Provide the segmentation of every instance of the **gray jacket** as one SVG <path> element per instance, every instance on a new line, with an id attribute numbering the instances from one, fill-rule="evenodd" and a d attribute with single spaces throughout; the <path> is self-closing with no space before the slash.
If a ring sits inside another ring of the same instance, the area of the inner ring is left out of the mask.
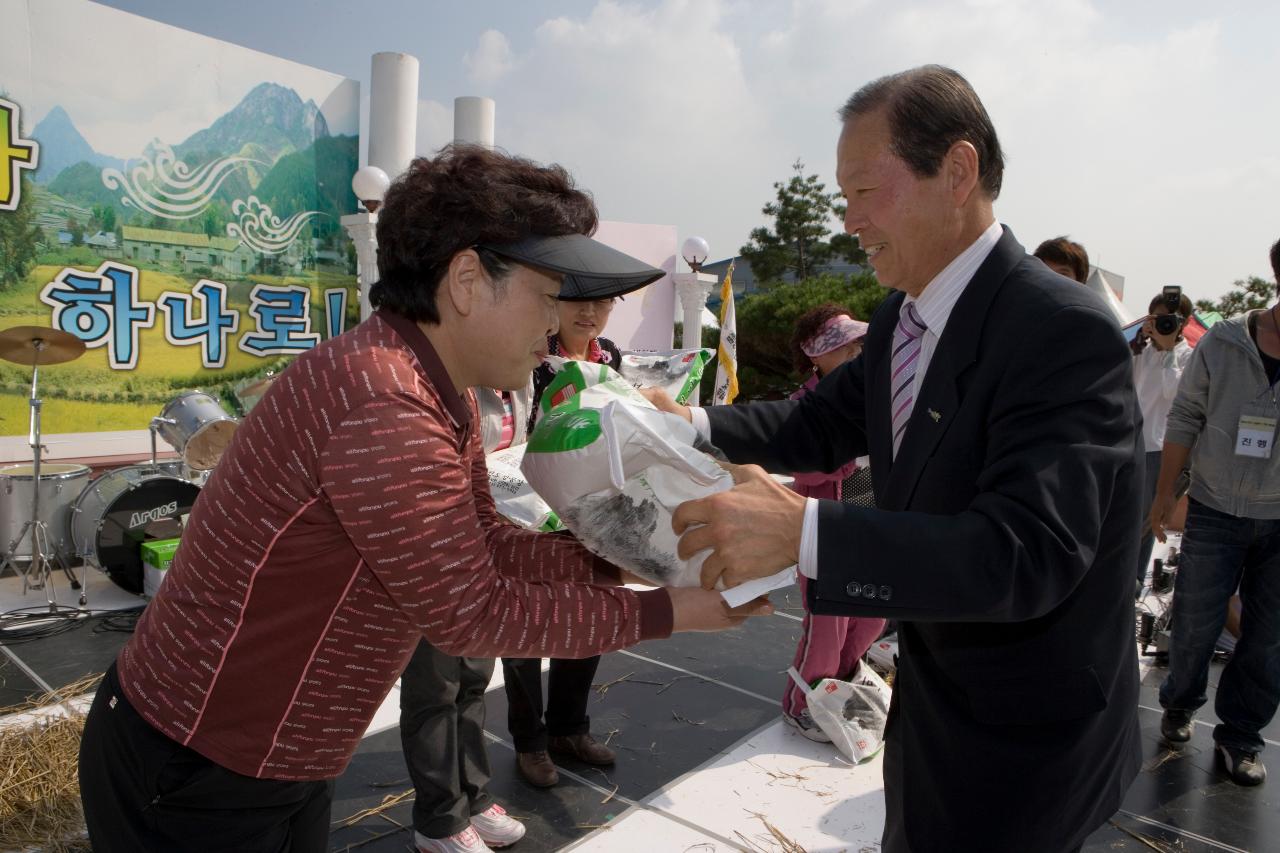
<path id="1" fill-rule="evenodd" d="M 1270 386 L 1259 354 L 1247 328 L 1245 315 L 1217 323 L 1200 339 L 1184 372 L 1169 417 L 1164 441 L 1192 448 L 1190 497 L 1219 511 L 1241 518 L 1280 519 L 1280 448 L 1267 459 L 1235 455 L 1239 416 L 1246 405 L 1259 401 L 1277 409 L 1280 398 L 1280 387 Z"/>

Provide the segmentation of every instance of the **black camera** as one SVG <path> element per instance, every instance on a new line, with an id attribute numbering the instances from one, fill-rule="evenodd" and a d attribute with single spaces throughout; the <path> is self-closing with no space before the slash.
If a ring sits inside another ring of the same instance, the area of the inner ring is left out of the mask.
<path id="1" fill-rule="evenodd" d="M 1157 315 L 1153 316 L 1153 326 L 1156 333 L 1164 336 L 1175 334 L 1181 327 L 1186 318 L 1180 313 L 1182 290 L 1177 286 L 1168 286 L 1163 288 L 1162 295 L 1162 301 L 1169 314 Z"/>

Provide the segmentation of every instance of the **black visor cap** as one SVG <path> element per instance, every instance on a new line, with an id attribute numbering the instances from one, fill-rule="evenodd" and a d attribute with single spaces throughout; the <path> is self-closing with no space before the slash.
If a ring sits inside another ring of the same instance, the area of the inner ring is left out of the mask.
<path id="1" fill-rule="evenodd" d="M 566 301 L 589 301 L 621 296 L 650 284 L 663 276 L 665 272 L 584 235 L 572 234 L 559 236 L 545 236 L 531 235 L 515 242 L 477 245 L 507 259 L 562 274 L 563 281 L 559 299 Z"/>

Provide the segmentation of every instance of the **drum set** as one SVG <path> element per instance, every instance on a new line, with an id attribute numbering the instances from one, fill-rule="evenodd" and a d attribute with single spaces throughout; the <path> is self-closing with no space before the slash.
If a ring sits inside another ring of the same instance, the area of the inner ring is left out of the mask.
<path id="1" fill-rule="evenodd" d="M 0 359 L 32 367 L 28 440 L 33 461 L 0 467 L 0 543 L 7 543 L 0 566 L 0 575 L 11 566 L 23 577 L 23 591 L 44 589 L 51 613 L 58 611 L 52 575 L 64 572 L 73 590 L 80 590 L 80 607 L 87 605 L 86 590 L 72 567 L 78 563 L 98 569 L 126 591 L 142 594 L 144 573 L 140 547 L 146 539 L 175 537 L 239 424 L 211 395 L 197 390 L 176 395 L 150 423 L 151 462 L 118 467 L 91 479 L 91 468 L 80 464 L 42 461 L 46 449 L 41 443 L 42 400 L 38 396 L 39 367 L 74 361 L 85 352 L 85 344 L 72 334 L 52 329 L 24 326 L 0 331 Z M 157 460 L 157 435 L 178 450 L 179 460 Z"/>

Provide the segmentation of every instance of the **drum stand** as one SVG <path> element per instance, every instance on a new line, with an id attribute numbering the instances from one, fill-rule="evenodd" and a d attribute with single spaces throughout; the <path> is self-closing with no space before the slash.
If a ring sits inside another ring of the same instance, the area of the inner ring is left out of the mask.
<path id="1" fill-rule="evenodd" d="M 176 425 L 177 421 L 174 419 L 161 416 L 157 416 L 152 418 L 149 424 L 150 440 L 150 449 L 151 457 L 150 466 L 153 473 L 159 473 L 157 455 L 157 437 L 159 428 L 164 425 Z"/>
<path id="2" fill-rule="evenodd" d="M 57 612 L 57 603 L 52 578 L 56 566 L 66 574 L 72 589 L 80 591 L 79 605 L 83 608 L 87 600 L 85 591 L 70 567 L 55 550 L 50 548 L 48 526 L 39 516 L 40 486 L 40 472 L 43 448 L 41 444 L 41 416 L 42 400 L 37 397 L 39 360 L 45 343 L 37 338 L 32 343 L 35 353 L 32 364 L 32 379 L 29 403 L 30 408 L 29 443 L 33 451 L 33 490 L 31 517 L 23 526 L 16 538 L 9 543 L 4 559 L 0 564 L 0 572 L 11 565 L 18 571 L 16 550 L 29 533 L 31 542 L 31 560 L 23 572 L 23 595 L 30 589 L 44 589 L 51 614 Z"/>

